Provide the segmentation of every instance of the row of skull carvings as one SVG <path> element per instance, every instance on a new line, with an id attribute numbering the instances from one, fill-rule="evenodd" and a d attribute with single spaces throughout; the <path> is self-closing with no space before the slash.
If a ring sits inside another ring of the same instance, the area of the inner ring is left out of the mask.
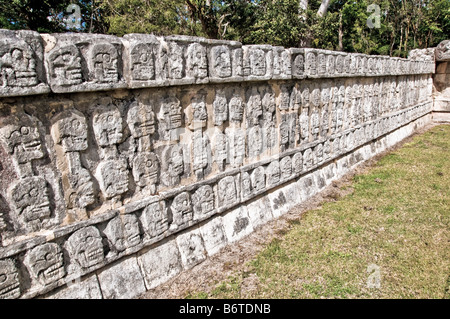
<path id="1" fill-rule="evenodd" d="M 427 74 L 434 73 L 434 62 L 329 51 L 316 49 L 288 49 L 266 45 L 242 45 L 238 42 L 211 40 L 200 38 L 180 36 L 158 37 L 151 35 L 130 34 L 120 38 L 114 36 L 86 34 L 61 34 L 41 35 L 32 31 L 18 31 L 0 30 L 2 37 L 0 44 L 0 96 L 37 94 L 52 91 L 58 93 L 91 91 L 124 88 L 135 88 L 215 82 L 280 79 L 301 79 L 308 77 L 384 76 L 393 75 Z"/>
<path id="2" fill-rule="evenodd" d="M 0 260 L 0 298 L 19 298 L 24 289 L 38 291 L 52 285 L 56 286 L 66 283 L 64 277 L 76 273 L 81 276 L 107 264 L 125 255 L 129 254 L 210 217 L 290 180 L 326 162 L 423 115 L 429 111 L 430 103 L 425 103 L 408 109 L 393 116 L 385 117 L 369 124 L 318 144 L 310 148 L 287 155 L 262 165 L 245 170 L 241 170 L 239 174 L 224 177 L 213 183 L 203 184 L 189 191 L 182 191 L 175 196 L 153 202 L 140 209 L 124 214 L 113 211 L 107 219 L 97 223 L 92 223 L 64 236 L 34 247 L 21 254 Z M 28 274 L 29 282 L 24 285 L 20 280 L 25 270 Z"/>
<path id="3" fill-rule="evenodd" d="M 214 161 L 220 171 L 260 160 L 264 156 L 286 151 L 379 118 L 396 110 L 425 101 L 429 95 L 428 76 L 421 76 L 417 79 L 409 78 L 384 82 L 383 88 L 401 88 L 377 100 L 373 98 L 375 90 L 368 90 L 368 95 L 363 94 L 365 88 L 378 85 L 368 78 L 367 83 L 316 88 L 314 83 L 282 84 L 277 106 L 274 91 L 269 85 L 249 86 L 247 90 L 230 86 L 227 99 L 226 88 L 217 90 L 212 104 L 214 124 L 222 129 L 202 131 L 209 117 L 205 101 L 206 92 L 201 90 L 192 98 L 191 103 L 186 109 L 186 118 L 191 117 L 192 131 L 186 130 L 182 133 L 183 115 L 180 101 L 175 94 L 158 100 L 160 109 L 156 117 L 152 103 L 129 102 L 125 118 L 130 132 L 129 149 L 119 148 L 126 139 L 121 111 L 113 104 L 95 107 L 92 117 L 92 130 L 88 130 L 88 122 L 84 114 L 74 109 L 65 110 L 52 117 L 50 130 L 59 162 L 67 163 L 61 171 L 67 209 L 77 208 L 87 209 L 99 199 L 94 185 L 98 185 L 104 198 L 118 201 L 130 191 L 129 176 L 130 167 L 137 192 L 150 196 L 160 190 L 176 186 L 193 171 L 199 180 L 212 172 L 211 167 Z M 42 229 L 44 220 L 51 216 L 48 185 L 43 177 L 33 175 L 32 162 L 44 158 L 45 152 L 42 143 L 42 125 L 38 119 L 24 113 L 14 113 L 1 119 L 0 141 L 6 151 L 10 155 L 19 179 L 10 184 L 6 194 L 14 215 L 13 220 L 28 232 Z M 92 172 L 82 164 L 82 154 L 88 151 L 88 131 L 93 131 L 101 160 Z M 192 144 L 172 143 L 154 151 L 153 138 L 157 131 L 160 139 L 171 140 L 175 134 L 185 134 Z M 281 114 L 281 121 L 277 128 L 274 114 L 277 108 Z M 283 100 L 290 101 L 287 110 L 283 105 Z M 223 129 L 223 124 L 229 119 L 229 126 Z M 403 89 L 408 83 L 410 90 Z M 282 98 L 286 91 L 288 98 Z M 242 123 L 246 117 L 246 126 Z"/>

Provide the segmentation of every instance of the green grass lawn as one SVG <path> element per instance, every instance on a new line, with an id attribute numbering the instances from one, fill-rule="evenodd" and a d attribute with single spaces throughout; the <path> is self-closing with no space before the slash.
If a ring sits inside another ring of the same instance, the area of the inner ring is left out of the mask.
<path id="1" fill-rule="evenodd" d="M 291 228 L 280 238 L 274 240 L 245 267 L 245 271 L 238 272 L 223 282 L 218 283 L 211 291 L 191 293 L 187 298 L 426 298 L 450 298 L 450 125 L 440 125 L 414 138 L 399 149 L 385 156 L 364 174 L 355 176 L 352 183 L 342 187 L 352 187 L 354 191 L 336 201 L 324 203 L 320 208 L 306 212 L 297 220 L 291 222 Z"/>

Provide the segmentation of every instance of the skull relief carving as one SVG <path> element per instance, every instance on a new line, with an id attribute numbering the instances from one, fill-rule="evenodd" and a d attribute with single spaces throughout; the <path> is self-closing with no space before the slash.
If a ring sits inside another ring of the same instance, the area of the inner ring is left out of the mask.
<path id="1" fill-rule="evenodd" d="M 140 217 L 140 220 L 144 231 L 150 239 L 158 236 L 162 234 L 169 228 L 168 223 L 168 215 L 164 200 L 163 202 L 158 202 L 150 204 L 144 209 Z"/>
<path id="2" fill-rule="evenodd" d="M 193 212 L 192 205 L 189 193 L 184 192 L 174 197 L 171 207 L 172 215 L 173 219 L 172 223 L 174 227 L 179 227 L 186 224 L 193 219 Z"/>
<path id="3" fill-rule="evenodd" d="M 126 161 L 118 159 L 102 161 L 97 167 L 95 175 L 99 183 L 100 188 L 107 199 L 112 198 L 123 194 L 128 191 L 128 173 Z"/>
<path id="4" fill-rule="evenodd" d="M 198 188 L 192 196 L 192 198 L 194 213 L 197 217 L 202 217 L 214 210 L 214 193 L 212 187 L 208 185 L 205 185 Z"/>
<path id="5" fill-rule="evenodd" d="M 66 274 L 64 267 L 64 263 L 62 251 L 58 244 L 54 243 L 47 243 L 38 246 L 27 252 L 25 259 L 25 263 L 33 279 L 37 280 L 41 285 L 45 286 L 55 282 L 64 277 Z"/>
<path id="6" fill-rule="evenodd" d="M 218 184 L 218 193 L 219 205 L 222 206 L 233 204 L 237 201 L 237 195 L 235 181 L 233 176 L 228 176 L 226 177 L 221 179 Z"/>
<path id="7" fill-rule="evenodd" d="M 118 60 L 118 52 L 116 48 L 113 44 L 107 43 L 99 43 L 92 46 L 90 53 L 90 57 L 91 71 L 93 75 L 94 81 L 98 83 L 115 83 L 119 81 Z"/>
<path id="8" fill-rule="evenodd" d="M 36 60 L 33 52 L 29 45 L 24 40 L 14 40 L 6 38 L 0 39 L 0 87 L 31 87 L 37 85 L 39 81 L 37 76 L 36 67 Z"/>
<path id="9" fill-rule="evenodd" d="M 0 261 L 0 299 L 14 299 L 19 297 L 21 293 L 20 287 L 19 276 L 18 271 L 12 259 L 5 259 Z"/>
<path id="10" fill-rule="evenodd" d="M 123 136 L 122 129 L 122 117 L 119 110 L 111 104 L 107 107 L 98 109 L 94 112 L 93 121 L 93 126 L 95 137 L 99 146 L 102 147 L 106 147 L 118 144 L 122 141 Z"/>
<path id="11" fill-rule="evenodd" d="M 26 114 L 22 114 L 18 115 L 11 115 L 1 121 L 0 136 L 0 140 L 8 153 L 13 155 L 14 159 L 20 164 L 28 163 L 33 160 L 42 158 L 44 155 L 42 147 L 40 134 L 38 128 L 38 120 Z"/>
<path id="12" fill-rule="evenodd" d="M 49 218 L 51 214 L 50 204 L 49 200 L 47 184 L 46 180 L 41 177 L 35 176 L 22 179 L 19 180 L 12 185 L 9 190 L 9 196 L 15 212 L 19 218 L 19 221 L 32 231 L 39 230 L 42 226 L 43 221 Z"/>
<path id="13" fill-rule="evenodd" d="M 131 72 L 133 80 L 142 81 L 152 80 L 155 76 L 155 71 L 154 54 L 151 46 L 145 43 L 140 43 L 135 45 L 131 51 L 130 58 L 131 68 Z"/>
<path id="14" fill-rule="evenodd" d="M 230 49 L 226 46 L 216 46 L 211 49 L 211 53 L 213 68 L 215 75 L 221 78 L 230 77 L 232 74 L 231 64 Z"/>
<path id="15" fill-rule="evenodd" d="M 71 44 L 58 49 L 50 54 L 47 60 L 49 65 L 49 72 L 50 80 L 54 83 L 61 86 L 69 86 L 76 85 L 82 83 L 83 79 L 81 63 L 81 57 L 79 49 L 75 45 Z"/>
<path id="16" fill-rule="evenodd" d="M 101 236 L 97 228 L 93 226 L 89 226 L 78 230 L 71 235 L 66 242 L 66 248 L 69 253 L 71 261 L 82 268 L 88 268 L 96 265 L 104 261 L 104 250 Z"/>
<path id="17" fill-rule="evenodd" d="M 136 216 L 132 214 L 127 214 L 125 215 L 120 215 L 116 217 L 109 221 L 104 231 L 104 232 L 112 246 L 118 251 L 122 251 L 140 244 L 141 240 L 139 227 L 138 220 Z"/>
<path id="18" fill-rule="evenodd" d="M 60 119 L 53 125 L 52 130 L 52 135 L 54 140 L 56 144 L 61 144 L 63 148 L 64 152 L 76 152 L 85 150 L 88 148 L 87 133 L 87 129 L 88 129 L 85 117 L 80 113 L 76 111 L 66 111 L 57 116 L 62 119 Z"/>
<path id="19" fill-rule="evenodd" d="M 208 69 L 206 52 L 206 48 L 202 45 L 198 43 L 193 43 L 189 45 L 186 54 L 186 65 L 187 63 L 186 70 L 187 76 L 193 78 L 199 78 L 201 79 L 207 77 L 208 73 Z"/>
<path id="20" fill-rule="evenodd" d="M 130 131 L 134 138 L 140 138 L 146 136 L 152 135 L 155 131 L 155 114 L 151 105 L 137 102 L 138 101 L 134 101 L 130 106 L 127 115 L 127 121 Z"/>

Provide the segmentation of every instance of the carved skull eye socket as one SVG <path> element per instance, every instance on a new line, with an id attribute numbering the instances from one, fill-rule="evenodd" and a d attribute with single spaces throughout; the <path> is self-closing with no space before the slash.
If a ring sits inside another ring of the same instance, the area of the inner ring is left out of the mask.
<path id="1" fill-rule="evenodd" d="M 113 121 L 113 116 L 112 115 L 108 115 L 106 119 L 108 121 L 106 122 L 110 122 L 109 123 Z"/>
<path id="2" fill-rule="evenodd" d="M 92 244 L 94 241 L 95 240 L 94 237 L 90 236 L 88 236 L 85 238 L 85 242 L 88 244 Z"/>
<path id="3" fill-rule="evenodd" d="M 72 128 L 77 129 L 79 129 L 81 125 L 81 122 L 79 120 L 75 119 L 74 120 L 73 119 L 71 123 L 72 127 Z"/>
<path id="4" fill-rule="evenodd" d="M 46 261 L 50 261 L 54 259 L 55 257 L 53 253 L 50 252 L 46 254 L 45 255 L 44 257 Z"/>
<path id="5" fill-rule="evenodd" d="M 29 192 L 29 195 L 32 197 L 37 197 L 38 195 L 38 190 L 36 188 L 32 188 Z"/>
<path id="6" fill-rule="evenodd" d="M 146 163 L 147 168 L 148 167 L 152 167 L 153 165 L 153 161 L 151 160 L 147 160 Z"/>
<path id="7" fill-rule="evenodd" d="M 102 57 L 104 62 L 110 62 L 111 58 L 109 54 L 103 54 Z"/>
<path id="8" fill-rule="evenodd" d="M 140 55 L 139 60 L 139 61 L 144 63 L 148 61 L 148 54 L 146 53 L 144 53 Z"/>
<path id="9" fill-rule="evenodd" d="M 0 283 L 2 283 L 6 281 L 7 280 L 7 276 L 4 274 L 0 274 Z"/>
<path id="10" fill-rule="evenodd" d="M 22 127 L 20 130 L 22 135 L 28 135 L 30 131 L 28 127 Z"/>
<path id="11" fill-rule="evenodd" d="M 11 54 L 14 59 L 18 60 L 23 58 L 23 53 L 22 51 L 18 49 L 14 49 L 12 52 L 12 54 Z"/>

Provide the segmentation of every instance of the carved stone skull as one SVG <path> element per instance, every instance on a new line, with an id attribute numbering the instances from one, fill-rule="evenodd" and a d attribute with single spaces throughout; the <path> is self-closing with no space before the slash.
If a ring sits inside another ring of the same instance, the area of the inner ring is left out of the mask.
<path id="1" fill-rule="evenodd" d="M 58 244 L 54 243 L 47 243 L 40 245 L 27 252 L 25 259 L 25 263 L 30 273 L 34 279 L 38 281 L 41 285 L 45 286 L 57 281 L 65 276 L 66 272 L 64 268 L 64 263 L 62 251 Z"/>
<path id="2" fill-rule="evenodd" d="M 65 111 L 58 116 L 60 119 L 53 125 L 52 130 L 52 135 L 55 143 L 62 145 L 64 152 L 74 152 L 83 151 L 88 148 L 87 133 L 88 128 L 85 117 L 81 113 L 73 111 Z"/>
<path id="3" fill-rule="evenodd" d="M 38 128 L 38 120 L 26 114 L 14 114 L 5 118 L 1 121 L 0 134 L 0 139 L 6 151 L 10 154 L 12 154 L 19 164 L 27 163 L 33 160 L 42 158 L 44 155 L 41 142 L 40 134 Z"/>
<path id="4" fill-rule="evenodd" d="M 137 217 L 133 214 L 128 214 L 124 215 L 120 215 L 110 220 L 104 231 L 104 232 L 112 246 L 118 251 L 122 251 L 135 246 L 139 244 L 141 241 L 139 226 Z"/>
<path id="5" fill-rule="evenodd" d="M 69 253 L 71 261 L 82 268 L 88 268 L 97 264 L 101 263 L 104 259 L 104 250 L 101 236 L 97 228 L 93 226 L 87 226 L 89 227 L 82 228 L 76 231 L 70 236 L 66 242 L 66 248 Z"/>
<path id="6" fill-rule="evenodd" d="M 43 221 L 51 216 L 51 212 L 47 184 L 46 180 L 44 178 L 37 176 L 20 179 L 12 185 L 9 190 L 9 196 L 14 209 L 19 219 L 25 226 L 33 231 L 39 230 Z"/>
<path id="7" fill-rule="evenodd" d="M 14 299 L 19 297 L 21 293 L 20 286 L 19 276 L 18 271 L 12 259 L 5 259 L 0 261 L 0 299 Z"/>
<path id="8" fill-rule="evenodd" d="M 130 131 L 134 138 L 139 138 L 153 134 L 155 131 L 155 114 L 151 105 L 137 102 L 138 101 L 134 101 L 130 106 L 127 115 L 127 121 Z"/>
<path id="9" fill-rule="evenodd" d="M 105 107 L 95 110 L 93 118 L 93 126 L 95 137 L 99 146 L 101 147 L 105 147 L 113 145 L 118 144 L 122 141 L 123 136 L 122 117 L 119 110 L 111 104 L 107 107 Z"/>
<path id="10" fill-rule="evenodd" d="M 81 63 L 81 57 L 79 49 L 73 44 L 69 44 L 55 51 L 50 54 L 47 60 L 49 65 L 49 73 L 51 81 L 57 85 L 64 86 L 69 86 L 76 85 L 82 83 L 83 79 Z"/>

